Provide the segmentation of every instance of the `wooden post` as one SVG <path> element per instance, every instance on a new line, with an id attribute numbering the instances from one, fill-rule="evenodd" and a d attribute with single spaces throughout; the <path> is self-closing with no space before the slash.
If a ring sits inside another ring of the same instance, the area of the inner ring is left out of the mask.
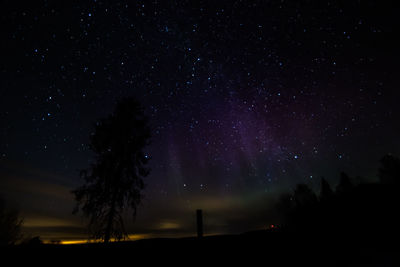
<path id="1" fill-rule="evenodd" d="M 202 211 L 203 210 L 199 209 L 196 211 L 197 223 L 197 236 L 198 238 L 202 238 L 203 236 L 203 224 Z"/>

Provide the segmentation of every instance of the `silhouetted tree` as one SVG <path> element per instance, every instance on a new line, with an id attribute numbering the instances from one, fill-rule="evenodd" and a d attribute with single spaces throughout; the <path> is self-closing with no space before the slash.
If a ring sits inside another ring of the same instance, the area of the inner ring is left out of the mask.
<path id="1" fill-rule="evenodd" d="M 43 244 L 43 242 L 41 238 L 39 237 L 41 236 L 36 236 L 32 238 L 27 241 L 25 245 L 32 246 L 39 246 Z"/>
<path id="2" fill-rule="evenodd" d="M 292 195 L 288 193 L 283 193 L 279 198 L 276 204 L 276 208 L 278 212 L 278 213 L 281 217 L 281 224 L 286 225 L 290 223 L 291 219 L 292 213 L 295 207 L 295 203 Z"/>
<path id="3" fill-rule="evenodd" d="M 288 229 L 297 231 L 299 229 L 305 229 L 311 226 L 312 220 L 312 215 L 318 201 L 316 194 L 305 184 L 297 184 L 293 194 L 283 194 L 277 204 L 277 207 L 282 217 L 283 223 Z"/>
<path id="4" fill-rule="evenodd" d="M 379 169 L 379 171 L 378 175 L 381 183 L 384 184 L 398 185 L 400 181 L 400 159 L 393 155 L 389 154 L 387 155 L 386 155 L 380 160 L 381 166 Z"/>
<path id="5" fill-rule="evenodd" d="M 315 193 L 305 184 L 297 184 L 297 185 L 294 191 L 294 199 L 298 207 L 304 207 L 312 205 L 316 203 L 317 201 L 317 197 Z"/>
<path id="6" fill-rule="evenodd" d="M 345 172 L 341 172 L 340 177 L 340 179 L 339 183 L 336 188 L 336 193 L 340 194 L 350 192 L 354 187 L 353 183 L 351 182 L 350 178 Z"/>
<path id="7" fill-rule="evenodd" d="M 19 216 L 19 212 L 16 210 L 7 209 L 4 199 L 0 197 L 0 245 L 12 245 L 21 238 L 21 230 L 22 220 Z"/>
<path id="8" fill-rule="evenodd" d="M 328 182 L 322 176 L 321 181 L 321 187 L 320 198 L 322 201 L 330 199 L 333 195 L 333 192 Z"/>
<path id="9" fill-rule="evenodd" d="M 89 230 L 92 236 L 97 239 L 103 239 L 106 244 L 112 237 L 120 240 L 126 236 L 122 214 L 125 209 L 131 209 L 134 217 L 142 197 L 141 191 L 144 187 L 143 177 L 147 176 L 150 170 L 146 166 L 149 158 L 143 151 L 150 141 L 150 128 L 146 117 L 140 104 L 132 98 L 127 98 L 118 103 L 113 114 L 97 123 L 94 132 L 90 137 L 90 148 L 96 153 L 96 162 L 88 169 L 80 172 L 85 181 L 84 185 L 73 191 L 77 204 L 75 214 L 80 208 L 85 216 L 89 218 Z"/>

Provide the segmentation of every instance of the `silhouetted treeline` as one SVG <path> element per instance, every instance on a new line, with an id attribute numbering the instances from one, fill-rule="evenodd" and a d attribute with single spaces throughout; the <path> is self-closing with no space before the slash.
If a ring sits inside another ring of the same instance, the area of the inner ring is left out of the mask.
<path id="1" fill-rule="evenodd" d="M 400 221 L 398 214 L 398 201 L 400 173 L 400 161 L 396 156 L 388 155 L 382 158 L 379 170 L 379 183 L 360 184 L 355 185 L 346 173 L 341 172 L 339 182 L 334 191 L 324 178 L 321 179 L 321 185 L 319 194 L 317 194 L 304 184 L 298 184 L 292 194 L 286 194 L 282 195 L 277 207 L 281 213 L 283 222 L 281 229 L 284 231 L 299 234 L 303 234 L 320 241 L 327 242 L 331 241 L 356 242 L 374 242 L 381 241 L 387 243 L 398 237 Z"/>

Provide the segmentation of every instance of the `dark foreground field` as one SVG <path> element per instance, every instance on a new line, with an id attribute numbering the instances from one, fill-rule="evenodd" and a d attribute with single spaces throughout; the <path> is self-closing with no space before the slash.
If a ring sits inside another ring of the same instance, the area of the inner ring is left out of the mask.
<path id="1" fill-rule="evenodd" d="M 289 206 L 281 205 L 281 210 L 285 211 L 287 223 L 285 226 L 263 231 L 255 231 L 237 235 L 223 235 L 198 238 L 152 239 L 104 244 L 96 243 L 77 245 L 54 245 L 34 243 L 4 248 L 0 248 L 1 257 L 0 266 L 7 262 L 4 266 L 45 265 L 60 265 L 109 266 L 146 264 L 151 266 L 155 264 L 169 265 L 174 264 L 189 266 L 202 264 L 206 266 L 220 264 L 224 266 L 236 265 L 247 266 L 400 266 L 399 262 L 400 218 L 398 214 L 398 186 L 379 184 L 356 185 L 322 197 L 318 200 L 307 190 L 297 197 L 299 204 Z"/>
<path id="2" fill-rule="evenodd" d="M 246 266 L 398 266 L 398 255 L 397 244 L 390 243 L 390 237 L 368 237 L 368 235 L 344 238 L 340 237 L 329 240 L 324 240 L 320 237 L 303 236 L 279 232 L 257 231 L 239 235 L 205 237 L 201 239 L 193 238 L 171 239 L 152 239 L 127 242 L 111 243 L 107 245 L 101 244 L 66 245 L 53 245 L 19 246 L 2 250 L 6 258 L 11 258 L 13 265 L 24 262 L 48 265 L 83 265 L 92 266 L 96 265 L 105 266 L 148 264 L 183 264 L 188 266 L 201 264 L 206 265 L 222 264 L 226 266 L 232 264 Z"/>

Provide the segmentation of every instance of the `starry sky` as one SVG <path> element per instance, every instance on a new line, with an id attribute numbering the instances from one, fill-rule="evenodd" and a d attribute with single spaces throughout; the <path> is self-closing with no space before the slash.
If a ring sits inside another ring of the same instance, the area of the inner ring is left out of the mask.
<path id="1" fill-rule="evenodd" d="M 378 161 L 385 153 L 400 154 L 398 93 L 398 68 L 397 43 L 394 32 L 395 10 L 390 1 L 205 1 L 107 1 L 103 0 L 61 1 L 16 1 L 6 0 L 1 2 L 0 85 L 0 194 L 23 214 L 25 235 L 39 235 L 44 239 L 85 239 L 84 221 L 81 217 L 72 215 L 74 200 L 70 191 L 83 183 L 78 171 L 88 167 L 94 156 L 88 147 L 89 137 L 97 120 L 111 113 L 120 98 L 134 95 L 144 107 L 152 128 L 152 142 L 147 151 L 152 171 L 145 181 L 147 185 L 135 223 L 127 223 L 133 238 L 192 235 L 195 231 L 195 209 L 203 208 L 206 234 L 234 233 L 263 228 L 277 220 L 273 206 L 278 196 L 293 189 L 297 183 L 305 183 L 317 190 L 323 175 L 334 187 L 342 170 L 361 181 L 376 181 Z"/>

